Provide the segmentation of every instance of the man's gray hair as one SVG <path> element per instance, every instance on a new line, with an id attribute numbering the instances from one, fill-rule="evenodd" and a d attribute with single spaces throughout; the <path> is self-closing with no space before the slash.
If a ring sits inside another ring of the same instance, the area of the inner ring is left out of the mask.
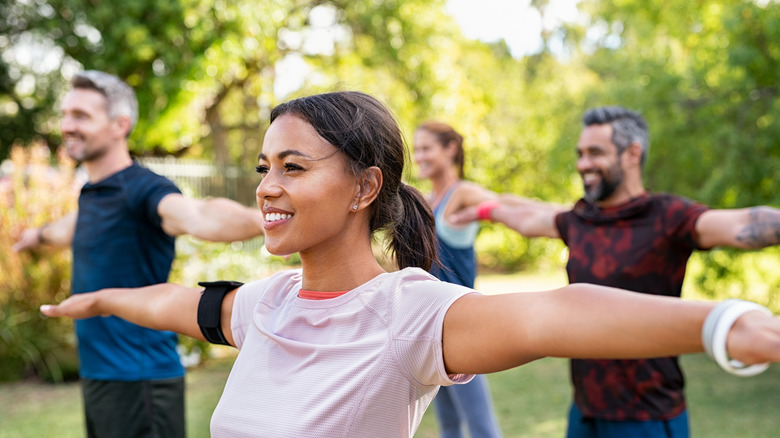
<path id="1" fill-rule="evenodd" d="M 91 89 L 99 92 L 105 96 L 107 101 L 106 108 L 108 116 L 113 119 L 119 116 L 126 116 L 130 118 L 131 124 L 128 132 L 128 136 L 135 126 L 138 120 L 138 103 L 134 90 L 126 83 L 116 76 L 108 73 L 94 70 L 87 70 L 78 73 L 71 79 L 71 84 L 74 89 Z"/>
<path id="2" fill-rule="evenodd" d="M 640 144 L 642 149 L 641 164 L 643 166 L 650 149 L 648 126 L 646 120 L 637 112 L 618 106 L 605 106 L 588 109 L 583 116 L 583 122 L 584 126 L 607 124 L 611 124 L 613 128 L 612 141 L 616 146 L 620 154 L 632 143 L 636 142 Z"/>

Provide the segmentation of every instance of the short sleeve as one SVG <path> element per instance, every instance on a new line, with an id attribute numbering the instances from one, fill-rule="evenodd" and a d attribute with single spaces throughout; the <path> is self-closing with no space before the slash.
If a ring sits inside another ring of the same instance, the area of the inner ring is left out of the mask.
<path id="1" fill-rule="evenodd" d="M 568 228 L 570 211 L 558 213 L 555 217 L 555 225 L 557 229 L 559 235 L 562 241 L 566 244 L 568 244 Z"/>
<path id="2" fill-rule="evenodd" d="M 161 200 L 166 196 L 170 194 L 179 194 L 181 193 L 177 186 L 171 181 L 163 177 L 159 177 L 149 192 L 145 201 L 145 206 L 144 210 L 149 220 L 157 225 L 161 225 L 162 220 L 161 219 L 158 210 L 158 206 Z"/>
<path id="3" fill-rule="evenodd" d="M 691 249 L 700 249 L 697 242 L 698 240 L 695 228 L 696 222 L 701 215 L 709 209 L 706 205 L 701 204 L 682 197 L 668 195 L 663 198 L 664 207 L 663 210 L 665 214 L 664 218 L 666 230 L 671 237 L 685 247 Z"/>
<path id="4" fill-rule="evenodd" d="M 130 172 L 122 175 L 128 188 L 128 195 L 127 200 L 130 210 L 134 212 L 140 212 L 147 221 L 160 228 L 162 222 L 157 208 L 160 201 L 166 196 L 170 194 L 180 194 L 181 192 L 175 184 L 170 180 L 149 170 L 135 163 Z"/>
<path id="5" fill-rule="evenodd" d="M 234 342 L 236 347 L 240 350 L 246 337 L 252 322 L 252 315 L 256 304 L 264 288 L 264 280 L 246 283 L 239 287 L 234 298 L 231 321 L 231 329 Z"/>
<path id="6" fill-rule="evenodd" d="M 466 374 L 449 375 L 445 370 L 442 345 L 444 318 L 451 305 L 462 296 L 477 292 L 469 288 L 432 279 L 421 281 L 414 281 L 403 285 L 405 299 L 398 299 L 393 324 L 394 350 L 399 363 L 409 378 L 421 385 L 450 385 L 454 383 L 466 383 L 472 379 L 474 375 Z"/>
<path id="7" fill-rule="evenodd" d="M 259 302 L 269 295 L 269 291 L 275 292 L 277 296 L 286 296 L 286 292 L 300 287 L 300 269 L 281 271 L 267 278 L 247 283 L 238 289 L 234 298 L 231 320 L 231 329 L 235 346 L 240 350 L 253 324 L 255 311 Z"/>

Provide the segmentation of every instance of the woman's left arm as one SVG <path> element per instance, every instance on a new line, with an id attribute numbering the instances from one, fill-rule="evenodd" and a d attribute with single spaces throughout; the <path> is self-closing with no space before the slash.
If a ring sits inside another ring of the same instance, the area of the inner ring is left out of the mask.
<path id="1" fill-rule="evenodd" d="M 657 296 L 586 284 L 573 284 L 557 290 L 486 296 L 471 294 L 458 299 L 447 312 L 444 323 L 443 346 L 445 364 L 449 373 L 489 373 L 512 368 L 545 356 L 577 358 L 641 358 L 669 356 L 703 351 L 701 326 L 716 303 L 681 300 L 677 298 Z M 752 310 L 739 318 L 729 332 L 727 343 L 729 356 L 748 364 L 780 361 L 780 319 Z"/>

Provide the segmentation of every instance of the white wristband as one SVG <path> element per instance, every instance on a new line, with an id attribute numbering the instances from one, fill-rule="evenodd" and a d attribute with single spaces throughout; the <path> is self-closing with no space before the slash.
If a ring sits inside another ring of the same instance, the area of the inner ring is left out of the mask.
<path id="1" fill-rule="evenodd" d="M 728 357 L 726 346 L 726 342 L 729 331 L 738 318 L 748 312 L 757 310 L 771 316 L 772 312 L 765 307 L 752 302 L 736 299 L 729 299 L 718 304 L 708 315 L 702 328 L 702 342 L 706 353 L 723 369 L 732 374 L 745 377 L 759 374 L 768 368 L 769 363 L 756 364 L 746 367 L 742 362 Z"/>

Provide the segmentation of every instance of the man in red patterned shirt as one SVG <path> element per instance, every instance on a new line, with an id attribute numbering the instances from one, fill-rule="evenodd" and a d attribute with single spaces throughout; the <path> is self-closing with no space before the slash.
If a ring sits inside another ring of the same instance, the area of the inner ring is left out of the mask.
<path id="1" fill-rule="evenodd" d="M 504 194 L 496 201 L 486 201 L 458 212 L 448 219 L 454 223 L 485 219 L 503 223 L 527 237 L 543 236 L 562 239 L 569 248 L 567 274 L 571 283 L 592 283 L 659 295 L 680 296 L 688 259 L 693 250 L 724 246 L 751 249 L 780 244 L 780 210 L 768 207 L 716 210 L 675 195 L 649 193 L 642 183 L 642 172 L 649 145 L 647 123 L 641 115 L 621 107 L 601 107 L 588 110 L 583 117 L 584 126 L 577 145 L 577 169 L 583 179 L 584 195 L 572 209 Z M 677 357 L 635 360 L 571 360 L 571 376 L 574 392 L 567 434 L 568 438 L 689 437 L 687 410 L 683 393 L 684 379 Z"/>

